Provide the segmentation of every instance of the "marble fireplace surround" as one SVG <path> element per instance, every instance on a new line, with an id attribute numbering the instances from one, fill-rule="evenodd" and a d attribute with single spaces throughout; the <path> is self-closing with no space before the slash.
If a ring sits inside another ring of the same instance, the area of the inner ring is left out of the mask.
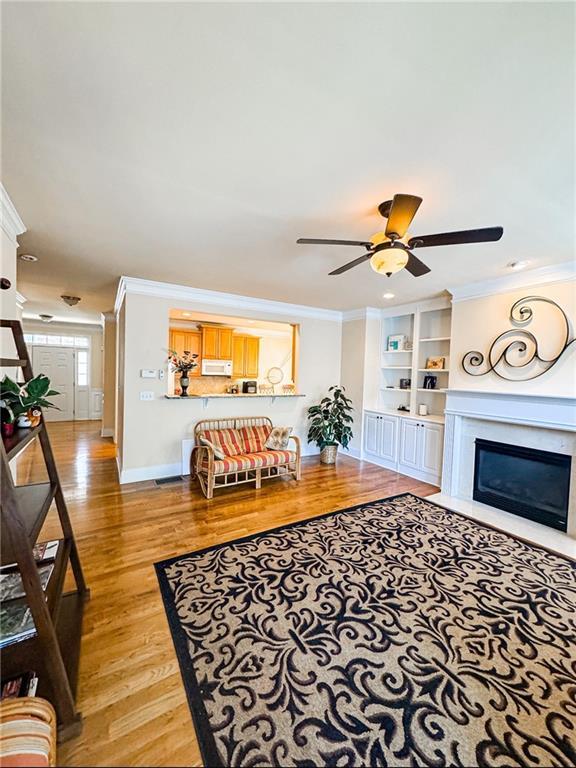
<path id="1" fill-rule="evenodd" d="M 502 522 L 502 528 L 550 547 L 576 556 L 576 466 L 576 399 L 503 393 L 455 390 L 448 390 L 446 403 L 442 493 L 437 496 L 439 503 L 497 526 Z M 570 495 L 568 514 L 568 535 L 545 526 L 473 501 L 474 443 L 476 437 L 565 454 L 572 456 Z"/>

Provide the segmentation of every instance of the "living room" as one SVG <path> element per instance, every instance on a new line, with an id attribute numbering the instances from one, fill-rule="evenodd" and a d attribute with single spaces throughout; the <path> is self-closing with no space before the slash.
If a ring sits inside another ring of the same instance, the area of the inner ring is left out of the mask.
<path id="1" fill-rule="evenodd" d="M 575 5 L 568 3 L 57 3 L 2 3 L 2 496 L 0 765 L 89 765 L 575 766 L 576 617 L 576 269 L 574 247 Z"/>

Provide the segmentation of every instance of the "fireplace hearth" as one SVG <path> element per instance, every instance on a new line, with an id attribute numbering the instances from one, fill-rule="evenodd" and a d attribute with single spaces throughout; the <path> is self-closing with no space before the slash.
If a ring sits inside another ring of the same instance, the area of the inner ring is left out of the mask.
<path id="1" fill-rule="evenodd" d="M 571 457 L 567 455 L 491 441 L 477 438 L 475 442 L 475 455 L 473 499 L 562 531 L 567 531 L 571 463 Z"/>

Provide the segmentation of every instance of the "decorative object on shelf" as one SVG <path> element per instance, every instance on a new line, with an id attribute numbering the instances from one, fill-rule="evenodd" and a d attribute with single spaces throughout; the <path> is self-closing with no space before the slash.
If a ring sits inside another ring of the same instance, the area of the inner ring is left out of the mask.
<path id="1" fill-rule="evenodd" d="M 405 412 L 409 412 L 409 406 L 404 405 L 400 405 L 397 409 L 398 411 Z"/>
<path id="2" fill-rule="evenodd" d="M 426 369 L 433 370 L 440 370 L 444 369 L 445 363 L 445 357 L 428 357 L 426 361 Z"/>
<path id="3" fill-rule="evenodd" d="M 278 367 L 271 367 L 268 371 L 266 377 L 267 381 L 272 385 L 274 394 L 274 387 L 282 382 L 284 377 L 284 373 L 282 369 Z"/>
<path id="4" fill-rule="evenodd" d="M 2 411 L 2 434 L 7 437 L 13 434 L 16 422 L 20 428 L 35 427 L 41 422 L 41 408 L 59 408 L 46 398 L 61 394 L 57 391 L 50 389 L 50 379 L 42 373 L 28 381 L 21 384 L 5 375 L 0 384 L 0 404 Z"/>
<path id="5" fill-rule="evenodd" d="M 409 378 L 400 378 L 399 383 L 400 390 L 401 389 L 406 390 L 410 389 L 411 385 L 411 379 Z"/>
<path id="6" fill-rule="evenodd" d="M 402 334 L 388 336 L 387 347 L 387 351 L 400 351 L 405 349 L 406 339 L 406 335 Z"/>
<path id="7" fill-rule="evenodd" d="M 198 354 L 188 351 L 184 351 L 182 355 L 178 355 L 178 353 L 169 349 L 169 356 L 168 360 L 173 373 L 181 373 L 180 377 L 181 397 L 188 397 L 187 389 L 189 385 L 190 381 L 188 373 L 198 367 L 196 360 L 198 358 Z"/>
<path id="8" fill-rule="evenodd" d="M 428 408 L 426 404 L 419 404 L 418 411 L 419 415 L 422 416 L 427 416 L 428 414 Z"/>
<path id="9" fill-rule="evenodd" d="M 269 384 L 259 384 L 258 389 L 259 393 L 265 395 L 273 395 L 274 393 L 274 386 Z"/>
<path id="10" fill-rule="evenodd" d="M 252 380 L 248 381 L 244 381 L 242 385 L 242 393 L 247 394 L 257 394 L 257 382 Z"/>
<path id="11" fill-rule="evenodd" d="M 424 375 L 423 388 L 426 389 L 432 390 L 436 389 L 437 381 L 437 377 L 433 375 Z"/>
<path id="12" fill-rule="evenodd" d="M 469 351 L 462 357 L 462 367 L 467 374 L 474 376 L 482 376 L 492 372 L 501 378 L 510 381 L 526 381 L 535 379 L 547 372 L 560 360 L 564 353 L 576 340 L 571 334 L 569 321 L 565 313 L 559 305 L 548 297 L 528 296 L 517 301 L 511 306 L 509 320 L 517 326 L 527 326 L 533 320 L 533 310 L 528 304 L 542 302 L 553 306 L 561 315 L 564 331 L 562 347 L 554 357 L 548 359 L 540 356 L 538 342 L 534 334 L 522 327 L 508 329 L 495 338 L 490 347 L 486 358 L 481 351 Z M 530 370 L 532 362 L 536 364 L 536 373 Z M 488 367 L 484 371 L 479 368 L 486 363 Z M 538 363 L 543 366 L 540 371 Z"/>
<path id="13" fill-rule="evenodd" d="M 412 351 L 413 349 L 413 342 L 410 340 L 406 340 L 404 347 L 405 350 L 408 351 Z"/>
<path id="14" fill-rule="evenodd" d="M 353 436 L 352 430 L 350 425 L 353 420 L 351 413 L 353 409 L 352 402 L 345 394 L 345 387 L 333 386 L 328 389 L 328 395 L 324 397 L 318 405 L 313 406 L 308 409 L 308 418 L 310 422 L 308 434 L 308 443 L 315 442 L 320 449 L 320 462 L 327 464 L 335 464 L 339 444 L 346 449 Z"/>
<path id="15" fill-rule="evenodd" d="M 286 384 L 282 385 L 282 393 L 286 395 L 296 394 L 296 389 L 295 384 L 291 383 Z"/>

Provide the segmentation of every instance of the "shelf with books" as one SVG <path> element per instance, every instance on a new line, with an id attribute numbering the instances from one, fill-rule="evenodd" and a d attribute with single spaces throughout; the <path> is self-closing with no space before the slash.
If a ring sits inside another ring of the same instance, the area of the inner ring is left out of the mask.
<path id="1" fill-rule="evenodd" d="M 59 739 L 77 736 L 81 729 L 81 717 L 76 708 L 75 696 L 84 602 L 89 598 L 70 519 L 60 482 L 47 430 L 42 426 L 20 431 L 0 442 L 1 468 L 1 573 L 9 578 L 0 579 L 15 598 L 2 602 L 2 674 L 7 677 L 22 675 L 33 668 L 39 677 L 38 694 L 52 703 L 57 713 Z M 10 461 L 37 437 L 49 482 L 16 486 Z M 53 501 L 63 533 L 48 569 L 37 562 L 46 551 L 36 541 Z M 0 327 L 11 330 L 26 383 L 34 376 L 20 321 L 1 319 Z M 62 594 L 69 564 L 73 573 L 76 589 L 72 593 Z M 6 632 L 5 615 L 10 621 L 14 631 Z"/>

